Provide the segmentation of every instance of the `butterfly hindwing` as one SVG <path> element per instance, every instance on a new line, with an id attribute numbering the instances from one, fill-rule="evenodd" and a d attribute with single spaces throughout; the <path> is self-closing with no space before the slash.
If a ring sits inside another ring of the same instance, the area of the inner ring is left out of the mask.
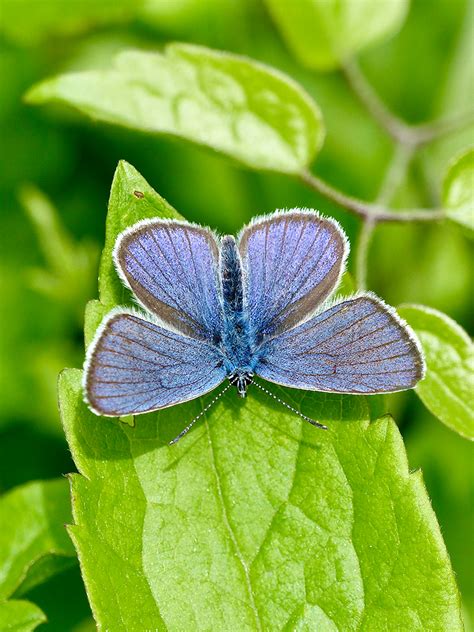
<path id="1" fill-rule="evenodd" d="M 222 328 L 222 308 L 219 290 L 218 269 L 219 250 L 217 242 L 211 230 L 183 222 L 155 219 L 138 223 L 119 236 L 114 252 L 115 263 L 120 276 L 132 291 L 142 306 L 155 315 L 165 324 L 191 337 L 211 341 L 218 337 Z"/>
<path id="2" fill-rule="evenodd" d="M 424 365 L 422 356 L 411 330 L 379 299 L 372 295 L 367 294 L 341 302 L 318 314 L 302 324 L 267 341 L 262 347 L 260 360 L 255 370 L 258 375 L 270 381 L 283 385 L 302 389 L 343 393 L 368 394 L 391 392 L 412 388 L 423 376 Z"/>
<path id="3" fill-rule="evenodd" d="M 215 347 L 202 341 L 187 337 L 166 329 L 131 312 L 116 312 L 106 318 L 88 352 L 85 370 L 85 394 L 90 407 L 99 415 L 118 416 L 148 412 L 193 399 L 211 390 L 224 380 L 226 373 L 222 366 L 222 360 Z"/>
<path id="4" fill-rule="evenodd" d="M 286 330 L 308 317 L 336 288 L 345 264 L 348 250 L 347 239 L 336 221 L 320 217 L 315 211 L 294 210 L 286 212 L 280 212 L 258 219 L 243 230 L 239 239 L 239 248 L 246 274 L 246 303 L 252 328 L 262 337 L 274 335 Z"/>

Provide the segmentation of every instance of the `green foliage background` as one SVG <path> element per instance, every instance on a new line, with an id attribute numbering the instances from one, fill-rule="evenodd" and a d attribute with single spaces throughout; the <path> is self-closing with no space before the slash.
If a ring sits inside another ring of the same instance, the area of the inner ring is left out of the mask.
<path id="1" fill-rule="evenodd" d="M 93 123 L 61 107 L 40 109 L 26 105 L 21 98 L 32 85 L 51 75 L 84 69 L 109 67 L 113 54 L 130 47 L 157 50 L 175 39 L 242 54 L 280 69 L 302 84 L 321 107 L 326 127 L 326 140 L 314 166 L 317 173 L 343 191 L 367 200 L 376 198 L 390 158 L 392 143 L 353 95 L 340 73 L 306 69 L 289 53 L 268 13 L 269 8 L 256 0 L 176 0 L 170 3 L 103 2 L 91 15 L 90 2 L 73 2 L 67 16 L 59 2 L 2 1 L 1 112 L 3 166 L 1 176 L 0 286 L 2 291 L 0 354 L 0 489 L 3 493 L 29 481 L 55 478 L 75 470 L 59 420 L 56 399 L 56 376 L 64 366 L 82 366 L 82 314 L 87 300 L 96 297 L 97 255 L 104 241 L 104 225 L 111 182 L 119 159 L 127 159 L 185 218 L 233 233 L 254 215 L 287 206 L 310 206 L 337 217 L 355 243 L 358 221 L 335 205 L 287 176 L 249 171 L 203 149 L 178 141 Z M 361 68 L 389 107 L 408 122 L 417 123 L 468 109 L 473 98 L 473 4 L 462 0 L 413 0 L 401 32 L 360 54 Z M 434 225 L 386 225 L 379 228 L 371 251 L 368 285 L 390 304 L 419 303 L 443 311 L 472 334 L 472 274 L 470 241 L 454 226 Z M 389 407 L 400 428 L 408 454 L 410 469 L 421 468 L 454 568 L 463 599 L 466 628 L 474 618 L 473 528 L 474 482 L 471 444 L 442 424 L 426 410 L 412 391 L 390 398 Z M 90 612 L 77 565 L 70 564 L 68 544 L 37 541 L 31 559 L 48 559 L 29 568 L 28 578 L 11 578 L 9 608 L 16 608 L 24 595 L 49 617 L 44 630 L 86 630 L 90 624 Z M 452 158 L 472 142 L 472 126 L 428 145 L 417 154 L 393 200 L 394 206 L 427 207 L 440 204 L 444 175 Z M 42 620 L 42 614 L 31 610 L 23 614 L 32 625 Z M 42 506 L 31 489 L 32 502 Z"/>

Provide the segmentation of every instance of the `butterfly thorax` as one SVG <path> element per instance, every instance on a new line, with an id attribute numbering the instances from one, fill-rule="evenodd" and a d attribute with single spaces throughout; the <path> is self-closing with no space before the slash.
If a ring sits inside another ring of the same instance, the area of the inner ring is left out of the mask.
<path id="1" fill-rule="evenodd" d="M 248 317 L 245 311 L 242 263 L 234 238 L 229 235 L 222 239 L 220 262 L 220 270 L 222 289 L 224 319 L 222 343 L 222 351 L 229 381 L 236 386 L 240 396 L 245 397 L 247 386 L 253 381 L 253 344 Z"/>

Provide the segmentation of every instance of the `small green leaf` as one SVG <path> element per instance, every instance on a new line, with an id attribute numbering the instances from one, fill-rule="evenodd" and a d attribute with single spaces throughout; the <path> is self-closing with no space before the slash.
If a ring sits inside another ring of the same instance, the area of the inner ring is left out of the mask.
<path id="1" fill-rule="evenodd" d="M 110 195 L 106 227 L 106 239 L 101 259 L 99 277 L 99 293 L 102 304 L 110 308 L 118 304 L 123 304 L 130 301 L 130 295 L 125 289 L 115 270 L 112 254 L 117 237 L 124 229 L 143 219 L 158 217 L 168 219 L 182 219 L 180 215 L 160 196 L 153 189 L 139 173 L 131 165 L 124 161 L 120 161 L 115 172 Z"/>
<path id="2" fill-rule="evenodd" d="M 35 230 L 41 251 L 47 263 L 47 269 L 36 268 L 29 271 L 29 280 L 32 287 L 39 292 L 59 302 L 77 316 L 81 322 L 85 302 L 91 296 L 94 287 L 99 251 L 97 244 L 86 241 L 75 243 L 72 237 L 66 230 L 57 211 L 46 196 L 34 186 L 24 184 L 19 193 L 19 198 Z"/>
<path id="3" fill-rule="evenodd" d="M 377 0 L 300 0 L 293 2 L 286 0 L 266 0 L 267 7 L 287 44 L 294 54 L 304 65 L 320 70 L 329 70 L 335 68 L 363 49 L 389 36 L 398 30 L 406 17 L 410 0 L 396 0 L 385 2 Z"/>
<path id="4" fill-rule="evenodd" d="M 0 498 L 0 630 L 30 631 L 34 629 L 47 618 L 37 606 L 29 602 L 9 598 L 21 596 L 36 586 L 73 565 L 77 562 L 74 549 L 65 529 L 65 522 L 71 522 L 71 508 L 67 480 L 55 480 L 26 484 L 7 493 Z"/>
<path id="5" fill-rule="evenodd" d="M 71 510 L 67 480 L 54 480 L 26 484 L 7 493 L 0 498 L 0 599 L 5 599 L 14 594 L 24 594 L 26 585 L 28 589 L 75 562 L 75 552 L 65 530 L 65 523 L 71 522 Z"/>
<path id="6" fill-rule="evenodd" d="M 457 157 L 448 169 L 443 185 L 443 202 L 448 218 L 459 225 L 463 227 L 467 235 L 474 238 L 474 148 L 471 148 Z"/>
<path id="7" fill-rule="evenodd" d="M 426 377 L 416 388 L 416 392 L 429 410 L 450 428 L 467 438 L 474 439 L 474 403 L 473 396 L 474 374 L 474 345 L 464 330 L 454 321 L 444 314 L 433 309 L 418 305 L 403 305 L 398 310 L 400 314 L 412 327 L 420 340 L 425 356 L 427 368 Z"/>
<path id="8" fill-rule="evenodd" d="M 0 602 L 0 629 L 4 632 L 30 632 L 46 621 L 46 616 L 36 605 L 30 602 L 22 600 L 12 600 L 4 602 Z"/>
<path id="9" fill-rule="evenodd" d="M 252 168 L 299 174 L 310 164 L 322 142 L 324 134 L 321 112 L 306 92 L 289 78 L 263 65 L 245 58 L 192 45 L 174 44 L 166 47 L 164 54 L 130 51 L 117 55 L 112 69 L 61 75 L 44 81 L 32 88 L 26 96 L 28 103 L 62 102 L 98 120 L 148 132 L 173 135 L 212 148 Z"/>

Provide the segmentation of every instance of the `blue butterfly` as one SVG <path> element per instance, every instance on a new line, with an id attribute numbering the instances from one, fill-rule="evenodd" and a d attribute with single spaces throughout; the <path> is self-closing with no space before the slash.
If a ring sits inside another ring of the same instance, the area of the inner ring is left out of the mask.
<path id="1" fill-rule="evenodd" d="M 117 307 L 105 318 L 88 350 L 84 374 L 85 398 L 92 411 L 99 415 L 116 416 L 146 413 L 191 400 L 209 392 L 227 379 L 229 383 L 219 396 L 233 385 L 242 398 L 252 382 L 277 400 L 273 393 L 254 380 L 255 375 L 282 386 L 337 393 L 368 394 L 392 392 L 414 387 L 424 374 L 424 360 L 414 334 L 392 309 L 371 293 L 362 293 L 331 304 L 329 300 L 339 283 L 348 256 L 348 241 L 339 224 L 312 211 L 295 209 L 257 218 L 243 229 L 236 239 L 229 235 L 221 239 L 209 229 L 185 222 L 155 219 L 141 221 L 119 235 L 114 250 L 115 268 L 126 286 L 130 288 L 144 312 Z M 185 434 L 200 415 L 194 419 L 172 443 Z M 314 425 L 325 427 L 296 411 Z"/>

